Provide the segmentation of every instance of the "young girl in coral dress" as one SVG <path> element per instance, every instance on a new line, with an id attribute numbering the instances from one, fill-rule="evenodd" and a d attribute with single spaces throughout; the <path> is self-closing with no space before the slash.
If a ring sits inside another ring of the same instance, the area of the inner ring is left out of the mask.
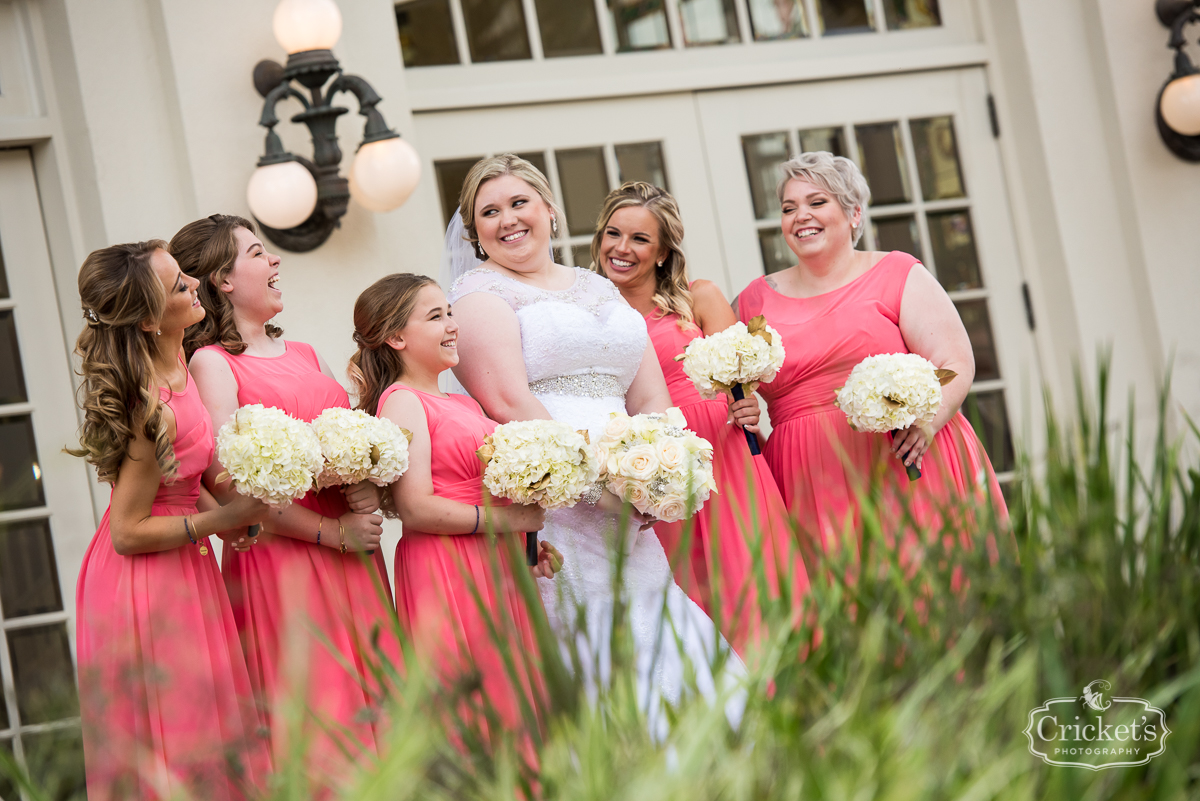
<path id="1" fill-rule="evenodd" d="M 271 764 L 228 598 L 208 535 L 257 523 L 268 511 L 259 501 L 238 497 L 222 508 L 200 483 L 214 453 L 210 421 L 183 360 L 183 330 L 204 318 L 194 279 L 182 274 L 162 241 L 157 240 L 96 250 L 84 261 L 78 280 L 86 325 L 75 348 L 82 361 L 84 423 L 79 451 L 113 489 L 110 504 L 84 558 L 77 584 L 77 651 L 88 798 L 95 800 L 176 798 L 241 799 L 262 789 Z"/>
<path id="2" fill-rule="evenodd" d="M 752 456 L 742 429 L 757 434 L 758 406 L 754 398 L 733 402 L 703 399 L 676 359 L 693 339 L 720 331 L 737 322 L 735 314 L 715 283 L 703 280 L 689 282 L 682 248 L 683 226 L 675 199 L 662 189 L 643 182 L 629 182 L 609 194 L 600 213 L 592 245 L 592 263 L 616 285 L 627 302 L 643 314 L 674 405 L 684 413 L 689 428 L 712 443 L 718 489 L 692 521 L 654 524 L 654 530 L 672 560 L 677 581 L 701 607 L 713 615 L 734 647 L 741 651 L 758 630 L 759 614 L 753 551 L 761 548 L 763 564 L 773 581 L 779 564 L 791 564 L 790 591 L 801 596 L 809 585 L 803 562 L 790 546 L 791 534 L 785 506 L 764 459 Z"/>
<path id="3" fill-rule="evenodd" d="M 458 328 L 443 292 L 431 277 L 408 274 L 394 274 L 377 281 L 357 298 L 354 316 L 357 351 L 351 358 L 350 375 L 358 390 L 360 408 L 385 417 L 412 433 L 409 470 L 390 488 L 405 530 L 395 553 L 396 600 L 400 620 L 419 658 L 428 661 L 448 685 L 470 685 L 477 675 L 484 697 L 510 729 L 522 724 L 516 692 L 529 692 L 541 683 L 536 679 L 536 647 L 525 600 L 518 590 L 513 571 L 526 569 L 522 549 L 510 549 L 511 542 L 524 543 L 523 532 L 541 530 L 545 512 L 535 506 L 489 504 L 483 499 L 483 466 L 475 452 L 496 426 L 470 396 L 440 392 L 437 377 L 458 363 L 456 340 Z M 534 575 L 550 577 L 562 558 L 544 541 Z M 516 690 L 496 644 L 497 635 L 507 641 L 521 682 Z M 533 603 L 540 605 L 540 598 L 530 585 Z"/>
<path id="4" fill-rule="evenodd" d="M 912 513 L 918 530 L 939 531 L 939 510 L 962 499 L 989 493 L 999 515 L 1007 514 L 992 466 L 974 431 L 959 410 L 974 378 L 974 363 L 970 340 L 955 308 L 942 286 L 913 256 L 900 252 L 866 252 L 853 249 L 862 232 L 862 210 L 870 197 L 866 182 L 853 161 L 816 151 L 785 162 L 779 192 L 782 208 L 782 233 L 799 261 L 794 267 L 754 280 L 738 297 L 739 315 L 744 322 L 761 313 L 783 337 L 787 359 L 775 381 L 760 388 L 774 425 L 765 454 L 789 508 L 799 516 L 802 534 L 814 554 L 835 547 L 843 532 L 855 530 L 860 495 L 882 471 L 886 496 Z M 926 357 L 935 367 L 953 370 L 958 376 L 943 388 L 942 406 L 931 426 L 895 432 L 894 437 L 853 431 L 833 398 L 855 365 L 870 355 L 910 352 Z M 904 465 L 918 465 L 924 476 L 910 483 Z M 914 546 L 916 534 L 910 529 L 905 539 Z"/>
<path id="5" fill-rule="evenodd" d="M 393 605 L 380 547 L 382 517 L 371 513 L 378 507 L 379 490 L 367 484 L 313 491 L 281 512 L 270 512 L 255 545 L 227 550 L 224 567 L 252 678 L 268 712 L 277 756 L 294 749 L 288 733 L 297 728 L 307 741 L 309 774 L 322 786 L 335 786 L 353 767 L 353 754 L 377 755 L 385 724 L 380 715 L 380 668 L 401 658 L 393 624 Z M 266 251 L 249 221 L 234 216 L 215 215 L 184 226 L 169 245 L 185 273 L 200 280 L 200 298 L 208 312 L 207 322 L 186 338 L 191 367 L 215 430 L 240 406 L 257 403 L 277 407 L 298 419 L 310 421 L 328 407 L 349 407 L 348 395 L 310 345 L 278 339 L 282 332 L 268 322 L 284 308 L 278 282 L 280 260 Z M 291 701 L 297 720 L 283 720 L 282 705 Z M 285 663 L 284 654 L 298 655 Z"/>

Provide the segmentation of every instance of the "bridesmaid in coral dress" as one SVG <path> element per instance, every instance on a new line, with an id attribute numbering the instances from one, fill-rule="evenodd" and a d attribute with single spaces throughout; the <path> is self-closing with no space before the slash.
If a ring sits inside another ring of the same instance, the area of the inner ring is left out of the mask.
<path id="1" fill-rule="evenodd" d="M 735 314 L 718 287 L 709 280 L 688 281 L 682 245 L 683 226 L 674 197 L 660 188 L 644 182 L 629 182 L 610 193 L 602 207 L 592 245 L 592 261 L 618 288 L 627 302 L 643 314 L 673 402 L 684 414 L 690 428 L 713 444 L 715 477 L 719 488 L 692 521 L 673 523 L 655 522 L 654 530 L 671 558 L 677 581 L 704 610 L 718 620 L 723 633 L 740 653 L 758 633 L 760 616 L 752 549 L 760 549 L 768 580 L 775 584 L 778 564 L 791 564 L 790 588 L 796 601 L 807 592 L 808 581 L 802 558 L 791 546 L 791 532 L 786 508 L 764 458 L 752 456 L 741 428 L 757 434 L 758 404 L 753 396 L 741 401 L 703 400 L 676 359 L 693 339 L 720 331 L 737 322 Z"/>
<path id="2" fill-rule="evenodd" d="M 391 595 L 380 546 L 382 517 L 371 513 L 378 507 L 379 491 L 367 484 L 311 492 L 283 511 L 270 513 L 255 546 L 226 550 L 224 568 L 252 679 L 269 716 L 276 755 L 280 757 L 298 745 L 287 740 L 296 723 L 307 742 L 309 775 L 321 787 L 334 787 L 353 769 L 354 755 L 378 755 L 385 725 L 380 716 L 380 669 L 400 662 Z M 277 407 L 301 420 L 310 421 L 328 407 L 349 407 L 348 395 L 308 344 L 277 339 L 281 331 L 268 323 L 282 308 L 282 294 L 277 286 L 280 260 L 266 251 L 249 221 L 216 214 L 183 227 L 169 245 L 185 272 L 201 280 L 200 297 L 211 321 L 188 335 L 185 345 L 192 353 L 190 365 L 215 429 L 239 406 L 256 403 Z M 296 710 L 296 721 L 280 719 L 286 707 Z M 304 654 L 285 663 L 284 654 Z"/>
<path id="3" fill-rule="evenodd" d="M 79 451 L 113 487 L 110 505 L 84 557 L 77 584 L 77 651 L 88 797 L 94 801 L 190 797 L 229 800 L 255 796 L 264 786 L 271 764 L 230 605 L 208 537 L 213 532 L 247 526 L 264 518 L 268 509 L 257 501 L 240 497 L 222 508 L 201 485 L 201 476 L 213 460 L 213 445 L 209 418 L 183 361 L 183 330 L 204 317 L 194 280 L 182 274 L 160 240 L 96 250 L 85 260 L 78 278 L 86 325 L 75 348 L 82 361 L 84 423 Z"/>
<path id="4" fill-rule="evenodd" d="M 512 573 L 525 568 L 522 548 L 511 550 L 509 541 L 524 542 L 521 532 L 542 530 L 545 513 L 536 506 L 484 504 L 482 480 L 483 467 L 475 452 L 496 426 L 470 396 L 442 393 L 438 387 L 438 375 L 457 364 L 457 327 L 444 294 L 433 278 L 409 274 L 392 274 L 375 283 L 361 294 L 355 305 L 355 339 L 359 347 L 351 359 L 350 375 L 357 387 L 360 405 L 412 432 L 409 469 L 391 488 L 405 530 L 395 554 L 396 599 L 401 625 L 411 637 L 416 656 L 429 662 L 449 686 L 478 685 L 507 728 L 515 730 L 522 725 L 522 711 L 491 627 L 510 642 L 523 693 L 541 685 L 536 677 L 536 645 L 527 610 Z M 534 575 L 551 577 L 562 558 L 544 540 Z M 500 541 L 485 532 L 489 525 Z"/>
<path id="5" fill-rule="evenodd" d="M 858 495 L 881 470 L 888 493 L 914 513 L 918 529 L 939 530 L 938 511 L 943 505 L 988 489 L 1000 515 L 1007 514 L 990 461 L 971 426 L 959 411 L 974 378 L 972 347 L 955 307 L 936 279 L 912 256 L 899 252 L 864 252 L 853 249 L 862 232 L 861 215 L 870 195 L 864 178 L 852 161 L 823 152 L 805 153 L 783 165 L 784 177 L 779 186 L 783 233 L 799 264 L 752 282 L 738 297 L 739 314 L 744 321 L 761 314 L 783 336 L 787 360 L 777 379 L 759 389 L 767 402 L 773 427 L 765 454 L 791 511 L 799 515 L 802 533 L 815 553 L 833 546 L 846 525 L 854 526 Z M 943 388 L 943 405 L 929 429 L 911 428 L 889 437 L 852 431 L 833 396 L 856 364 L 869 355 L 915 352 L 939 367 L 953 370 L 958 376 Z M 909 483 L 903 466 L 914 463 L 923 471 L 923 478 Z"/>

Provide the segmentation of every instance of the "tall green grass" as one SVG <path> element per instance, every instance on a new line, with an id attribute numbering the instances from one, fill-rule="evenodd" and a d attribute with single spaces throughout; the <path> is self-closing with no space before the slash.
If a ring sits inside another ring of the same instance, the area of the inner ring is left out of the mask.
<path id="1" fill-rule="evenodd" d="M 1060 417 L 1047 401 L 1044 455 L 1035 466 L 1024 457 L 1011 490 L 1007 521 L 989 503 L 968 502 L 943 510 L 944 531 L 918 533 L 927 547 L 914 565 L 901 566 L 885 533 L 905 524 L 904 512 L 883 501 L 882 486 L 864 496 L 858 542 L 809 566 L 810 584 L 798 624 L 787 585 L 778 599 L 762 601 L 768 636 L 748 655 L 747 706 L 740 728 L 731 731 L 721 707 L 691 693 L 671 714 L 673 727 L 665 743 L 651 738 L 637 697 L 629 624 L 619 607 L 614 617 L 613 681 L 590 695 L 579 677 L 578 652 L 562 653 L 544 618 L 535 620 L 542 656 L 509 650 L 506 671 L 531 663 L 546 676 L 546 691 L 530 699 L 524 736 L 503 734 L 470 676 L 447 688 L 420 670 L 410 648 L 405 672 L 382 668 L 396 687 L 388 703 L 392 731 L 385 755 L 365 761 L 347 799 L 747 799 L 1200 799 L 1200 464 L 1193 459 L 1200 432 L 1190 421 L 1172 434 L 1169 388 L 1162 389 L 1150 456 L 1136 459 L 1139 440 L 1131 407 L 1121 429 L 1110 428 L 1108 372 L 1103 368 L 1093 394 L 1078 386 L 1074 414 Z M 1115 695 L 1143 697 L 1164 710 L 1171 730 L 1164 753 L 1143 766 L 1095 771 L 1047 765 L 1028 751 L 1025 733 L 1030 711 L 1051 697 L 1076 696 L 1094 679 L 1110 680 Z M 307 798 L 301 754 L 277 777 L 273 799 Z M 530 605 L 540 604 L 533 582 L 523 575 L 519 583 Z M 499 623 L 496 640 L 511 642 Z"/>

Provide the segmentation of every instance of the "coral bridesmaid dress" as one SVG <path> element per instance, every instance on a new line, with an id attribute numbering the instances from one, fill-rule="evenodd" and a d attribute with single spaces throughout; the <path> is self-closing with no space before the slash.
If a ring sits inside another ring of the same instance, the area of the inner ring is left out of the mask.
<path id="1" fill-rule="evenodd" d="M 890 453 L 887 435 L 855 432 L 834 402 L 835 393 L 858 362 L 870 355 L 909 352 L 899 327 L 901 301 L 909 270 L 923 267 L 913 256 L 894 250 L 859 278 L 840 288 L 811 298 L 791 298 L 778 293 L 759 277 L 739 295 L 739 315 L 744 322 L 761 313 L 784 338 L 785 365 L 774 381 L 759 388 L 767 402 L 773 429 L 764 453 L 790 510 L 800 517 L 801 534 L 816 553 L 834 546 L 845 526 L 855 526 L 859 492 L 864 491 L 871 476 L 883 472 L 887 490 L 912 511 L 919 529 L 940 531 L 939 510 L 989 485 L 1000 515 L 1007 515 L 990 461 L 969 422 L 957 412 L 938 433 L 923 459 L 923 478 L 909 483 L 901 461 Z"/>
<path id="2" fill-rule="evenodd" d="M 280 719 L 282 704 L 302 702 L 298 715 L 317 719 L 302 732 L 313 739 L 307 748 L 313 775 L 330 774 L 336 781 L 349 767 L 342 750 L 379 754 L 385 726 L 379 715 L 379 668 L 383 662 L 400 663 L 400 648 L 395 636 L 392 598 L 382 554 L 339 553 L 338 549 L 279 535 L 264 537 L 247 551 L 224 550 L 224 569 L 234 612 L 244 643 L 252 681 L 268 712 L 277 758 L 287 752 L 287 722 Z M 218 345 L 206 346 L 225 357 L 237 381 L 239 406 L 258 403 L 281 409 L 299 420 L 310 421 L 328 407 L 350 408 L 347 393 L 340 384 L 322 373 L 315 351 L 305 343 L 287 341 L 285 355 L 274 357 L 231 355 Z M 323 542 L 338 543 L 337 518 L 349 510 L 339 487 L 309 493 L 295 503 L 324 515 Z"/>
<path id="3" fill-rule="evenodd" d="M 207 537 L 192 545 L 154 553 L 120 556 L 113 549 L 107 511 L 84 557 L 77 584 L 77 652 L 88 796 L 93 801 L 189 797 L 226 800 L 241 799 L 264 786 L 270 767 L 269 749 L 253 700 L 252 689 L 224 583 Z M 213 440 L 210 419 L 189 374 L 182 393 L 160 388 L 160 396 L 175 414 L 177 433 L 173 448 L 179 463 L 176 481 L 161 485 L 151 507 L 154 516 L 181 516 L 195 513 L 202 473 L 213 460 Z"/>
<path id="4" fill-rule="evenodd" d="M 420 658 L 429 662 L 448 685 L 469 686 L 478 682 L 486 702 L 492 704 L 504 725 L 513 731 L 522 725 L 521 712 L 505 661 L 496 646 L 496 637 L 508 642 L 523 693 L 541 685 L 534 668 L 538 651 L 525 601 L 516 587 L 513 570 L 526 570 L 522 547 L 513 561 L 503 540 L 493 545 L 488 534 L 437 535 L 406 529 L 398 544 L 395 556 L 396 601 L 400 624 L 412 638 L 414 650 Z M 484 416 L 478 403 L 465 395 L 438 396 L 394 384 L 381 395 L 378 410 L 395 391 L 409 391 L 419 399 L 425 411 L 431 444 L 431 469 L 434 492 L 438 496 L 466 504 L 483 505 L 482 466 L 475 452 L 498 424 Z"/>
<path id="5" fill-rule="evenodd" d="M 791 545 L 792 536 L 786 507 L 763 456 L 752 456 L 741 427 L 727 423 L 728 405 L 724 399 L 704 400 L 683 370 L 682 362 L 675 361 L 691 341 L 704 333 L 694 324 L 681 331 L 677 314 L 666 315 L 656 311 L 645 318 L 674 405 L 681 409 L 690 429 L 714 445 L 713 467 L 718 490 L 691 521 L 654 524 L 654 530 L 670 556 L 677 581 L 697 604 L 713 616 L 713 584 L 719 584 L 721 630 L 739 652 L 757 635 L 760 617 L 751 545 L 752 537 L 760 538 L 753 546 L 761 549 L 768 581 L 775 582 L 777 564 L 791 564 L 791 586 L 797 600 L 807 592 L 808 580 L 803 561 Z M 691 542 L 690 553 L 679 552 L 690 535 Z"/>

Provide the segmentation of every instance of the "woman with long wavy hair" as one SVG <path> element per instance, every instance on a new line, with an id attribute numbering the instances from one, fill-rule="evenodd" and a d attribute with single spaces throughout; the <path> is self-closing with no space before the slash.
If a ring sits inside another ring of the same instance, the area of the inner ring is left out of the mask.
<path id="1" fill-rule="evenodd" d="M 349 774 L 357 755 L 375 756 L 381 748 L 380 680 L 382 663 L 401 659 L 394 631 L 394 608 L 380 545 L 382 518 L 373 513 L 379 506 L 379 490 L 366 482 L 351 487 L 314 490 L 280 513 L 270 513 L 252 549 L 226 551 L 224 569 L 252 677 L 270 721 L 277 755 L 289 748 L 287 725 L 278 715 L 289 700 L 308 706 L 301 734 L 308 740 L 310 776 L 319 788 L 334 787 Z M 186 341 L 196 382 L 216 430 L 239 406 L 256 403 L 275 407 L 308 422 L 329 407 L 349 408 L 349 396 L 311 345 L 281 339 L 282 331 L 269 321 L 284 309 L 279 286 L 280 258 L 267 252 L 250 221 L 231 215 L 212 215 L 184 226 L 168 245 L 184 272 L 198 280 L 208 322 Z M 303 654 L 285 663 L 285 654 Z"/>
<path id="2" fill-rule="evenodd" d="M 77 584 L 77 651 L 88 795 L 91 799 L 194 797 L 236 800 L 262 786 L 270 765 L 230 604 L 208 539 L 211 534 L 250 525 L 264 518 L 268 509 L 256 500 L 240 497 L 221 507 L 200 481 L 214 458 L 210 421 L 183 359 L 184 330 L 205 317 L 192 279 L 182 273 L 160 239 L 95 250 L 85 261 L 77 278 L 86 325 L 75 346 L 81 362 L 81 404 L 85 418 L 76 455 L 85 457 L 112 490 L 109 507 L 84 557 Z"/>
<path id="3" fill-rule="evenodd" d="M 591 247 L 592 267 L 612 281 L 629 304 L 644 317 L 674 405 L 680 407 L 691 429 L 714 445 L 713 467 L 719 489 L 690 522 L 655 523 L 655 531 L 671 559 L 677 581 L 701 607 L 714 616 L 733 645 L 741 650 L 760 633 L 760 609 L 756 589 L 754 554 L 760 553 L 769 579 L 778 587 L 778 565 L 792 573 L 788 586 L 797 597 L 807 590 L 808 581 L 803 562 L 791 546 L 791 533 L 786 507 L 762 456 L 752 456 L 740 428 L 757 434 L 758 406 L 753 396 L 740 401 L 702 399 L 677 359 L 692 340 L 724 330 L 738 320 L 718 286 L 707 280 L 690 281 L 682 245 L 684 228 L 677 204 L 667 191 L 646 182 L 627 182 L 607 196 L 599 215 Z"/>

